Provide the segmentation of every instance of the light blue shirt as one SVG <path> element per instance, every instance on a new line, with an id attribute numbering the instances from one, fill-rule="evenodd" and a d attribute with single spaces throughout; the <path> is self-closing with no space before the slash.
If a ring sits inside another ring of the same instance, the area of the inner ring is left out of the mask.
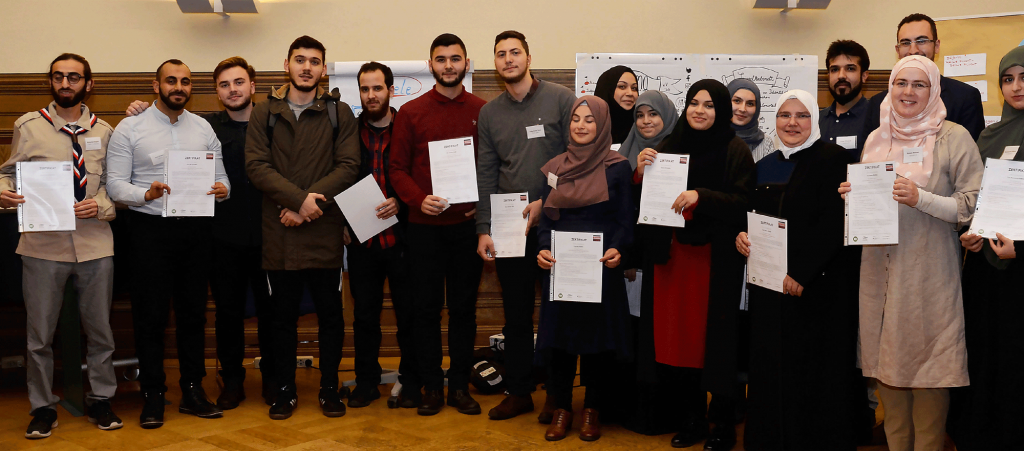
<path id="1" fill-rule="evenodd" d="M 194 114 L 184 110 L 175 124 L 171 124 L 169 117 L 159 110 L 155 104 L 137 116 L 124 118 L 118 125 L 109 140 L 106 157 L 107 181 L 106 190 L 111 199 L 129 206 L 131 210 L 158 216 L 162 214 L 164 197 L 146 202 L 145 195 L 153 181 L 164 181 L 164 158 L 166 150 L 190 150 L 213 151 L 216 162 L 215 182 L 221 182 L 230 190 L 230 184 L 223 165 L 220 141 L 207 121 Z"/>

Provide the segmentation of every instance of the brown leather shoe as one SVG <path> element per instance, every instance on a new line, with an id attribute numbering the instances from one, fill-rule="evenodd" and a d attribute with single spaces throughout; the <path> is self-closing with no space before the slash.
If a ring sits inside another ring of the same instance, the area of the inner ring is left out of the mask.
<path id="1" fill-rule="evenodd" d="M 528 395 L 508 395 L 500 404 L 490 410 L 488 415 L 491 420 L 502 420 L 509 419 L 524 413 L 533 411 L 535 409 L 532 397 Z"/>
<path id="2" fill-rule="evenodd" d="M 545 398 L 545 402 L 541 412 L 538 416 L 538 422 L 542 424 L 550 424 L 553 420 L 554 412 L 556 409 L 554 401 L 550 394 L 546 394 Z"/>
<path id="3" fill-rule="evenodd" d="M 599 420 L 599 413 L 596 409 L 586 408 L 583 411 L 583 421 L 579 435 L 579 439 L 586 441 L 597 441 L 601 436 L 601 426 Z"/>
<path id="4" fill-rule="evenodd" d="M 558 441 L 563 439 L 567 436 L 567 431 L 571 428 L 573 412 L 562 409 L 558 409 L 553 412 L 553 419 L 545 434 L 545 439 L 548 441 Z"/>

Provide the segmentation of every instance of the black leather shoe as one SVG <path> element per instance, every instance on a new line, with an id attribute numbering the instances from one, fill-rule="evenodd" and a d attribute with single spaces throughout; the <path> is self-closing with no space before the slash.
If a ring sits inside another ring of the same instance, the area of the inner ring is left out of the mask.
<path id="1" fill-rule="evenodd" d="M 708 422 L 702 420 L 700 421 L 691 421 L 677 434 L 671 439 L 671 446 L 675 448 L 686 448 L 694 445 L 707 438 L 709 434 Z"/>
<path id="2" fill-rule="evenodd" d="M 318 398 L 323 414 L 327 417 L 331 417 L 331 418 L 344 416 L 346 412 L 346 406 L 341 400 L 337 389 L 333 387 L 321 387 Z"/>
<path id="3" fill-rule="evenodd" d="M 418 408 L 422 401 L 422 394 L 418 389 L 414 389 L 403 387 L 397 398 L 395 408 Z"/>
<path id="4" fill-rule="evenodd" d="M 362 387 L 358 387 L 348 396 L 348 407 L 353 408 L 360 408 L 369 406 L 372 401 L 380 398 L 381 394 L 378 388 L 374 387 L 369 389 L 362 389 Z"/>
<path id="5" fill-rule="evenodd" d="M 447 400 L 447 405 L 454 407 L 456 407 L 459 413 L 470 415 L 477 415 L 481 414 L 481 408 L 478 402 L 473 399 L 467 390 L 453 390 L 449 389 Z"/>
<path id="6" fill-rule="evenodd" d="M 190 414 L 202 418 L 219 418 L 223 416 L 223 411 L 212 403 L 207 397 L 204 390 L 199 383 L 190 383 L 182 386 L 182 398 L 179 407 L 179 413 Z"/>
<path id="7" fill-rule="evenodd" d="M 238 407 L 241 402 L 246 399 L 243 383 L 244 381 L 244 375 L 240 378 L 236 377 L 228 378 L 223 376 L 223 370 L 221 374 L 223 382 L 223 387 L 215 405 L 224 410 L 230 410 Z"/>
<path id="8" fill-rule="evenodd" d="M 140 417 L 140 426 L 145 429 L 153 429 L 161 427 L 164 421 L 165 397 L 164 393 L 160 392 L 143 392 L 144 404 Z"/>
<path id="9" fill-rule="evenodd" d="M 704 445 L 704 450 L 717 451 L 731 451 L 736 444 L 736 435 L 735 426 L 731 424 L 716 424 L 712 429 L 710 434 Z"/>
<path id="10" fill-rule="evenodd" d="M 443 394 L 443 390 L 425 390 L 423 394 L 421 402 L 417 409 L 417 413 L 422 416 L 427 416 L 434 415 L 440 412 L 444 404 Z"/>
<path id="11" fill-rule="evenodd" d="M 276 394 L 275 398 L 275 402 L 269 410 L 269 415 L 271 419 L 278 420 L 283 420 L 289 418 L 292 414 L 297 405 L 297 396 L 294 388 L 285 386 L 279 389 Z"/>

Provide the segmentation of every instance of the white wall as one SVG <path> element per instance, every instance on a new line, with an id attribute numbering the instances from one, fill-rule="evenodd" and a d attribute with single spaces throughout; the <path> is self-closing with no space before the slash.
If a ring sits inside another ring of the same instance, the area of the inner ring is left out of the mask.
<path id="1" fill-rule="evenodd" d="M 826 11 L 792 11 L 752 10 L 753 0 L 592 0 L 588 1 L 544 0 L 493 1 L 483 0 L 332 0 L 256 0 L 261 14 L 229 16 L 181 14 L 174 0 L 0 0 L 0 73 L 44 72 L 53 57 L 68 50 L 88 57 L 95 72 L 148 72 L 168 58 L 180 58 L 196 71 L 211 71 L 218 61 L 230 56 L 242 55 L 258 70 L 280 70 L 290 41 L 306 33 L 325 43 L 328 61 L 426 59 L 431 39 L 443 32 L 457 33 L 467 44 L 470 58 L 478 58 L 477 69 L 491 69 L 493 37 L 499 32 L 511 28 L 527 34 L 535 69 L 575 68 L 575 52 L 726 53 L 818 53 L 822 66 L 829 41 L 842 38 L 857 40 L 867 48 L 875 68 L 890 68 L 894 63 L 895 28 L 902 17 L 915 11 L 942 17 L 1024 10 L 1022 0 L 917 0 L 834 0 Z"/>

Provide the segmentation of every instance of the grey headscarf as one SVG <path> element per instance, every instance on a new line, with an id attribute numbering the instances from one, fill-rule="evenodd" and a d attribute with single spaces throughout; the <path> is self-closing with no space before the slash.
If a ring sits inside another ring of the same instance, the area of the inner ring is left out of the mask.
<path id="1" fill-rule="evenodd" d="M 662 130 L 655 136 L 649 139 L 644 137 L 640 134 L 634 121 L 632 128 L 618 151 L 629 161 L 631 168 L 636 169 L 638 156 L 643 149 L 655 147 L 671 133 L 679 119 L 675 106 L 669 97 L 660 91 L 648 90 L 641 94 L 635 104 L 634 111 L 639 111 L 640 106 L 647 105 L 661 116 L 664 124 Z"/>
<path id="2" fill-rule="evenodd" d="M 759 89 L 756 84 L 747 79 L 737 78 L 727 85 L 730 96 L 734 96 L 738 90 L 745 89 L 753 93 L 756 100 L 756 109 L 750 121 L 746 125 L 740 126 L 732 124 L 737 136 L 741 138 L 748 146 L 753 151 L 764 139 L 764 134 L 759 127 L 759 120 L 761 109 L 761 95 Z"/>

